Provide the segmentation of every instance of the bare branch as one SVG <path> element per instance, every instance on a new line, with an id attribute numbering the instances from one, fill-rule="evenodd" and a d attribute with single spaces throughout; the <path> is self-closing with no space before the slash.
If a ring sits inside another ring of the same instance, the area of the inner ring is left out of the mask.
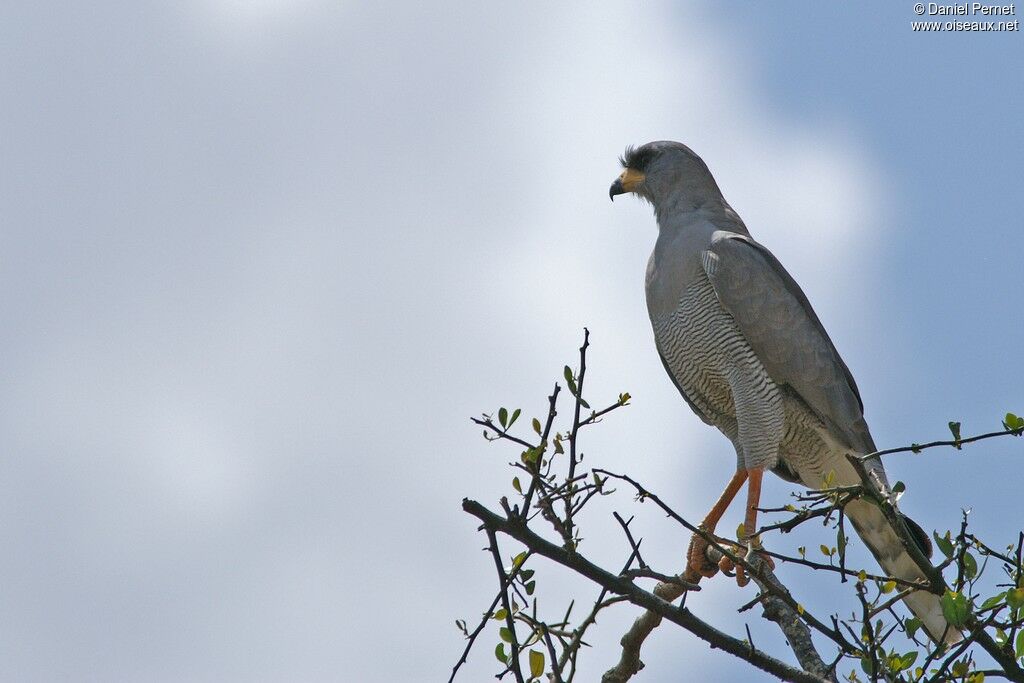
<path id="1" fill-rule="evenodd" d="M 500 531 L 519 541 L 535 552 L 575 571 L 614 593 L 627 596 L 631 602 L 679 625 L 715 647 L 747 661 L 754 666 L 785 680 L 812 683 L 821 683 L 827 679 L 793 667 L 759 650 L 753 648 L 747 643 L 722 632 L 703 621 L 684 608 L 677 608 L 656 594 L 645 591 L 626 579 L 613 575 L 595 565 L 578 553 L 571 553 L 532 532 L 517 518 L 509 519 L 496 515 L 475 501 L 464 499 L 463 508 L 466 512 L 480 519 L 489 533 Z"/>
<path id="2" fill-rule="evenodd" d="M 1003 429 L 1005 430 L 986 433 L 957 440 L 942 440 L 921 444 L 914 444 L 910 446 L 881 450 L 863 456 L 859 456 L 859 460 L 863 462 L 886 455 L 909 452 L 917 453 L 923 450 L 941 446 L 954 447 L 958 448 L 963 445 L 983 440 L 1005 436 L 1022 436 L 1024 429 Z"/>

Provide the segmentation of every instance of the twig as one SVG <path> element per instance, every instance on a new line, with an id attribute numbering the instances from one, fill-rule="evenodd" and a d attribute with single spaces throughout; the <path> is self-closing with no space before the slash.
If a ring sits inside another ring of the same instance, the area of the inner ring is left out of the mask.
<path id="1" fill-rule="evenodd" d="M 608 587 L 602 587 L 591 611 L 576 630 L 572 640 L 565 648 L 562 656 L 558 661 L 558 667 L 559 671 L 563 669 L 569 656 L 575 663 L 575 658 L 586 631 L 596 620 L 597 614 L 615 601 L 626 600 L 625 596 L 618 596 L 609 601 L 605 599 L 609 591 Z M 636 558 L 635 550 L 629 557 L 623 567 L 621 574 L 627 571 Z M 570 676 L 570 680 L 575 676 L 575 668 Z M 565 619 L 568 620 L 568 612 Z"/>
<path id="2" fill-rule="evenodd" d="M 760 569 L 752 565 L 747 559 L 732 552 L 713 535 L 702 528 L 695 526 L 683 518 L 657 496 L 627 475 L 616 474 L 602 469 L 595 469 L 594 471 L 616 479 L 625 481 L 634 487 L 642 497 L 650 499 L 670 517 L 692 533 L 699 535 L 712 548 L 731 560 L 735 564 L 741 566 L 753 577 L 760 577 Z M 801 614 L 802 619 L 810 626 L 832 640 L 842 649 L 848 651 L 853 649 L 845 637 L 837 630 L 829 627 L 804 610 Z M 767 582 L 763 584 L 762 589 L 771 592 L 796 610 L 798 605 L 787 591 L 778 589 L 774 584 Z"/>
<path id="3" fill-rule="evenodd" d="M 572 392 L 570 387 L 570 393 L 573 393 L 575 398 L 573 422 L 569 440 L 570 455 L 567 479 L 573 480 L 578 462 L 577 453 L 577 439 L 580 426 L 580 413 L 583 401 L 584 382 L 586 373 L 586 352 L 589 346 L 589 330 L 584 327 L 584 340 L 579 350 L 580 358 L 580 366 L 578 375 L 575 382 L 577 391 Z M 564 523 L 571 538 L 574 529 L 573 516 L 575 512 L 573 508 L 573 497 L 571 496 L 565 500 L 565 516 Z"/>
<path id="4" fill-rule="evenodd" d="M 754 666 L 783 679 L 797 682 L 820 683 L 829 679 L 795 668 L 759 650 L 753 650 L 744 642 L 716 629 L 691 613 L 688 609 L 676 607 L 656 594 L 645 591 L 626 579 L 615 576 L 595 565 L 577 552 L 571 553 L 532 532 L 517 518 L 509 519 L 498 516 L 475 501 L 464 499 L 463 508 L 466 512 L 480 519 L 489 533 L 500 531 L 519 541 L 535 552 L 569 568 L 615 593 L 627 596 L 631 602 L 648 610 L 679 625 L 715 647 L 747 661 Z"/>
<path id="5" fill-rule="evenodd" d="M 700 591 L 701 587 L 698 584 L 687 581 L 678 576 L 672 576 L 661 573 L 648 568 L 641 568 L 624 571 L 619 575 L 624 578 L 630 579 L 639 578 L 644 578 L 655 579 L 661 582 L 676 585 L 687 591 Z"/>
<path id="6" fill-rule="evenodd" d="M 501 585 L 500 594 L 505 614 L 506 624 L 510 634 L 511 653 L 509 657 L 511 660 L 510 667 L 516 678 L 517 683 L 524 683 L 523 675 L 519 663 L 520 650 L 516 634 L 512 608 L 509 601 L 507 589 L 510 582 L 504 571 L 495 532 L 491 527 L 486 527 L 491 553 L 493 557 Z"/>
<path id="7" fill-rule="evenodd" d="M 629 529 L 629 523 L 633 521 L 633 517 L 630 518 L 629 522 L 625 521 L 619 514 L 618 512 L 613 511 L 613 516 L 620 525 L 624 532 L 636 558 L 639 563 L 641 569 L 648 569 L 649 567 L 642 557 L 639 550 L 639 542 L 635 541 Z"/>
<path id="8" fill-rule="evenodd" d="M 478 635 L 484 628 L 490 620 L 495 608 L 501 599 L 501 593 L 495 595 L 494 599 L 477 626 L 472 633 L 468 635 L 468 642 L 460 658 L 453 668 L 448 683 L 452 683 L 462 665 L 466 663 L 468 655 L 472 648 Z"/>
<path id="9" fill-rule="evenodd" d="M 1005 429 L 1001 431 L 992 432 L 956 440 L 945 440 L 935 441 L 923 444 L 916 444 L 909 446 L 882 450 L 857 457 L 862 463 L 886 455 L 908 452 L 917 452 L 934 447 L 947 446 L 957 447 L 986 439 L 1010 435 L 1019 437 L 1024 433 L 1024 429 Z"/>
<path id="10" fill-rule="evenodd" d="M 560 385 L 556 383 L 552 392 L 548 397 L 549 405 L 548 415 L 541 436 L 541 445 L 547 444 L 557 413 L 557 399 L 560 392 Z M 538 458 L 537 467 L 532 470 L 531 482 L 524 497 L 524 504 L 521 518 L 526 519 L 529 513 L 531 501 L 540 478 L 538 471 L 540 463 Z"/>

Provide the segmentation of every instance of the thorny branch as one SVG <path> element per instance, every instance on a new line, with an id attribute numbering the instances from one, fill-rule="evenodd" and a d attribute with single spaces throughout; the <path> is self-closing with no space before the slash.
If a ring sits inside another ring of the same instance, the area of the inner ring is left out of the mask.
<path id="1" fill-rule="evenodd" d="M 820 683 L 826 679 L 788 665 L 760 651 L 743 641 L 719 631 L 694 615 L 685 608 L 679 608 L 653 594 L 638 587 L 630 581 L 610 573 L 593 564 L 579 553 L 571 553 L 532 532 L 516 518 L 509 519 L 495 514 L 475 501 L 467 499 L 463 501 L 463 510 L 483 521 L 483 527 L 490 532 L 499 531 L 519 541 L 539 554 L 573 570 L 600 585 L 617 594 L 626 596 L 630 602 L 654 612 L 693 633 L 714 647 L 743 658 L 755 666 L 782 679 L 800 682 Z"/>
<path id="2" fill-rule="evenodd" d="M 789 518 L 764 524 L 757 535 L 789 532 L 813 519 L 838 528 L 838 547 L 828 551 L 828 564 L 808 559 L 801 547 L 798 558 L 762 549 L 753 552 L 691 524 L 633 478 L 598 468 L 582 469 L 581 428 L 597 424 L 614 411 L 629 404 L 629 393 L 603 408 L 594 411 L 584 397 L 590 331 L 584 330 L 577 371 L 565 367 L 564 381 L 573 402 L 571 426 L 563 432 L 555 428 L 561 385 L 557 383 L 548 398 L 545 421 L 531 420 L 537 441 L 513 431 L 520 410 L 473 418 L 488 441 L 504 441 L 521 449 L 519 461 L 511 464 L 527 484 L 516 477 L 512 484 L 520 498 L 515 506 L 502 499 L 498 514 L 471 500 L 464 500 L 463 509 L 481 520 L 498 577 L 499 591 L 471 633 L 460 620 L 459 625 L 468 642 L 450 677 L 452 682 L 489 622 L 501 623 L 501 642 L 494 653 L 504 665 L 497 678 L 510 674 L 518 682 L 546 680 L 556 683 L 573 683 L 586 636 L 603 610 L 626 601 L 645 609 L 622 639 L 619 661 L 604 674 L 603 683 L 623 683 L 643 668 L 639 649 L 658 623 L 666 619 L 710 644 L 786 681 L 838 681 L 838 665 L 845 660 L 857 663 L 870 680 L 901 681 L 959 680 L 980 683 L 982 677 L 1024 680 L 1018 660 L 1024 661 L 1024 531 L 1004 552 L 993 548 L 968 531 L 966 513 L 958 535 L 934 536 L 946 559 L 935 568 L 920 551 L 887 494 L 883 496 L 865 464 L 874 457 L 941 446 L 956 447 L 999 436 L 1024 434 L 1024 421 L 1008 413 L 1004 431 L 959 438 L 959 424 L 951 423 L 956 439 L 884 450 L 851 459 L 862 480 L 860 486 L 836 487 L 795 495 L 797 505 L 761 510 L 767 514 L 790 514 Z M 800 667 L 795 667 L 753 646 L 748 625 L 746 638 L 733 636 L 714 628 L 685 607 L 670 604 L 688 591 L 698 591 L 702 577 L 690 569 L 679 576 L 650 567 L 639 553 L 642 540 L 635 536 L 633 521 L 614 513 L 630 553 L 617 575 L 596 566 L 580 553 L 579 515 L 593 498 L 615 493 L 607 484 L 612 480 L 628 483 L 640 501 L 650 500 L 684 529 L 707 540 L 709 561 L 726 557 L 745 569 L 760 591 L 740 611 L 761 604 L 763 617 L 781 629 Z M 955 647 L 934 646 L 917 638 L 921 623 L 896 611 L 900 600 L 922 584 L 846 567 L 844 517 L 846 504 L 865 498 L 877 504 L 929 581 L 925 589 L 940 595 L 948 618 L 963 630 L 966 638 Z M 817 618 L 806 610 L 776 576 L 763 557 L 837 575 L 842 582 L 852 579 L 861 616 Z M 525 565 L 537 555 L 562 565 L 602 586 L 597 598 L 582 620 L 572 625 L 573 602 L 559 620 L 544 620 L 537 600 L 535 570 Z M 512 558 L 511 570 L 504 567 L 497 534 L 509 536 L 527 549 Z M 989 566 L 1001 567 L 1004 579 L 996 596 L 980 579 Z M 529 526 L 539 515 L 556 533 L 560 546 L 546 539 Z M 836 649 L 831 661 L 823 658 L 813 639 L 816 632 Z M 658 581 L 652 592 L 641 589 L 635 582 L 644 578 Z M 896 637 L 906 638 L 916 649 L 901 654 Z M 861 680 L 855 667 L 843 677 L 854 683 Z M 974 644 L 992 659 L 979 664 Z M 942 576 L 947 567 L 957 571 L 951 584 Z"/>

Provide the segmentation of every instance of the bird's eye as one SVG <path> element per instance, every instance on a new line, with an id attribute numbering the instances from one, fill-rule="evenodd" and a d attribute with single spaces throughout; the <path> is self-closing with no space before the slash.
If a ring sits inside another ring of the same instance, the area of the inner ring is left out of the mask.
<path id="1" fill-rule="evenodd" d="M 654 151 L 649 149 L 645 150 L 641 150 L 634 154 L 630 161 L 630 167 L 642 172 L 646 170 L 654 156 Z"/>

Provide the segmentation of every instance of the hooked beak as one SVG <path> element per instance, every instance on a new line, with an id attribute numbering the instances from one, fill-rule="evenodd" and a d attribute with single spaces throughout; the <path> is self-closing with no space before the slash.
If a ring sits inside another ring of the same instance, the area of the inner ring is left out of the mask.
<path id="1" fill-rule="evenodd" d="M 635 192 L 645 179 L 645 175 L 641 172 L 634 169 L 626 168 L 612 184 L 609 190 L 610 199 L 613 201 L 615 196 L 629 192 Z"/>

